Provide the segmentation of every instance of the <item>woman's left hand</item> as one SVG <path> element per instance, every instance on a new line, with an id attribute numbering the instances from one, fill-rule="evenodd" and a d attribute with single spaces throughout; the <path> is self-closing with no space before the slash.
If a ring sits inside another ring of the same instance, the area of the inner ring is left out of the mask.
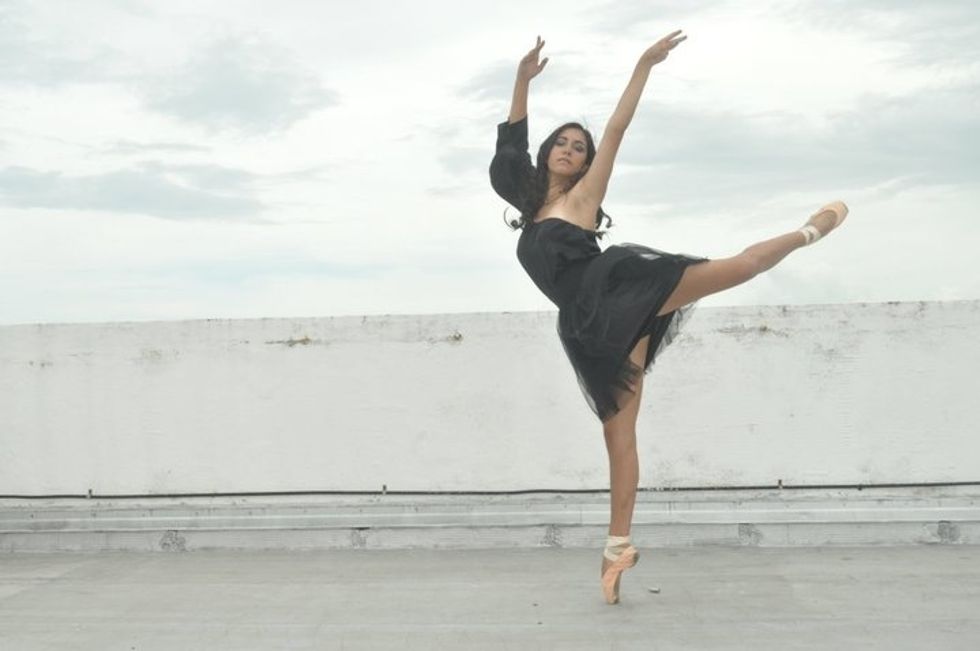
<path id="1" fill-rule="evenodd" d="M 642 54 L 640 61 L 652 66 L 657 64 L 666 59 L 670 51 L 675 48 L 678 44 L 686 40 L 687 36 L 680 36 L 682 30 L 677 30 L 666 36 L 660 40 Z"/>

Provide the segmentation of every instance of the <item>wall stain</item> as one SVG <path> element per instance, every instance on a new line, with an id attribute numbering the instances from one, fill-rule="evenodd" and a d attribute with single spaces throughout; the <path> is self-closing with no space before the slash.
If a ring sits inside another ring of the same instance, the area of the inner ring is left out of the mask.
<path id="1" fill-rule="evenodd" d="M 949 521 L 938 521 L 937 532 L 938 541 L 943 544 L 954 544 L 959 542 L 960 538 L 960 530 L 958 525 Z"/>
<path id="2" fill-rule="evenodd" d="M 321 339 L 313 339 L 306 335 L 299 338 L 292 337 L 282 340 L 268 340 L 263 343 L 270 345 L 284 345 L 289 347 L 317 345 L 328 346 L 331 342 Z M 431 345 L 446 343 L 453 345 L 457 345 L 463 342 L 464 336 L 460 331 L 454 329 L 453 333 L 439 337 L 427 337 L 423 339 L 410 339 L 407 341 L 422 341 Z"/>
<path id="3" fill-rule="evenodd" d="M 153 348 L 145 348 L 140 351 L 140 356 L 134 360 L 139 363 L 161 363 L 165 361 L 165 355 L 168 355 L 173 359 L 180 357 L 180 351 L 178 350 L 165 351 Z"/>
<path id="4" fill-rule="evenodd" d="M 838 359 L 841 355 L 837 348 L 824 346 L 819 343 L 814 343 L 814 353 L 819 356 L 827 360 L 832 361 Z"/>
<path id="5" fill-rule="evenodd" d="M 430 344 L 444 343 L 455 344 L 460 344 L 463 340 L 463 335 L 457 329 L 450 335 L 437 338 L 427 338 L 426 342 Z"/>
<path id="6" fill-rule="evenodd" d="M 304 335 L 302 338 L 296 339 L 292 337 L 286 340 L 271 340 L 264 342 L 269 345 L 285 345 L 292 347 L 299 345 L 307 346 L 310 345 L 329 345 L 329 342 L 319 339 L 312 339 L 308 336 Z"/>
<path id="7" fill-rule="evenodd" d="M 161 361 L 163 356 L 162 351 L 155 349 L 143 349 L 141 352 L 141 356 L 140 361 L 155 362 Z"/>
<path id="8" fill-rule="evenodd" d="M 352 529 L 350 533 L 351 546 L 356 549 L 364 549 L 367 545 L 366 529 Z"/>
<path id="9" fill-rule="evenodd" d="M 555 547 L 559 548 L 563 546 L 561 531 L 557 525 L 553 524 L 549 524 L 546 528 L 542 540 L 542 545 L 550 547 Z"/>
<path id="10" fill-rule="evenodd" d="M 755 525 L 748 523 L 739 523 L 738 528 L 738 535 L 740 544 L 746 546 L 758 546 L 763 539 L 763 535 Z"/>
<path id="11" fill-rule="evenodd" d="M 723 327 L 716 330 L 718 333 L 731 335 L 739 339 L 752 335 L 771 335 L 786 338 L 790 336 L 788 332 L 770 327 L 766 324 L 762 324 L 758 326 L 746 326 L 740 325 Z"/>
<path id="12" fill-rule="evenodd" d="M 187 552 L 187 541 L 177 530 L 170 530 L 164 534 L 159 543 L 161 550 L 173 552 Z"/>

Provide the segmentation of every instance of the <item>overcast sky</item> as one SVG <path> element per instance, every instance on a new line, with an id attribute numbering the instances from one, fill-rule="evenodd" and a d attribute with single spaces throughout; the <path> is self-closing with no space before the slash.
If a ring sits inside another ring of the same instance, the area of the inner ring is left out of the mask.
<path id="1" fill-rule="evenodd" d="M 732 255 L 754 241 L 797 228 L 817 206 L 840 197 L 852 210 L 841 230 L 749 284 L 707 299 L 702 305 L 788 304 L 980 298 L 980 4 L 973 0 L 680 1 L 616 0 L 605 2 L 395 0 L 245 2 L 100 0 L 35 2 L 0 0 L 0 324 L 535 310 L 554 309 L 521 270 L 514 253 L 518 235 L 503 224 L 504 203 L 490 189 L 487 174 L 497 123 L 507 116 L 516 63 L 541 33 L 551 63 L 532 84 L 530 106 L 532 148 L 558 123 L 580 119 L 600 136 L 641 51 L 674 28 L 690 37 L 655 69 L 622 147 L 604 205 L 616 224 L 601 245 L 629 242 L 710 257 Z"/>

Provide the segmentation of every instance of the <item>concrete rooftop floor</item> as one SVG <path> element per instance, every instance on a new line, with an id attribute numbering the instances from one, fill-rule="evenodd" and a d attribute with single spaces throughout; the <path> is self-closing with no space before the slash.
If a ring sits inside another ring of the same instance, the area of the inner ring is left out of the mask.
<path id="1" fill-rule="evenodd" d="M 0 553 L 0 649 L 7 651 L 79 649 L 136 651 L 290 649 L 856 649 L 980 650 L 980 546 L 934 545 L 929 546 L 788 548 L 712 547 L 642 549 L 640 564 L 624 576 L 620 606 L 605 606 L 598 587 L 599 550 L 563 549 L 292 551 L 202 551 L 183 553 Z"/>

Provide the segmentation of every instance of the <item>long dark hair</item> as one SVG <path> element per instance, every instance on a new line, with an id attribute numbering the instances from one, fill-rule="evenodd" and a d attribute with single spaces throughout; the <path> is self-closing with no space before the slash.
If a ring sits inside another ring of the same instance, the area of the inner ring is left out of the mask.
<path id="1" fill-rule="evenodd" d="M 576 122 L 569 122 L 558 127 L 540 145 L 533 174 L 525 180 L 526 185 L 523 194 L 525 198 L 523 211 L 519 219 L 507 221 L 512 230 L 522 228 L 531 223 L 544 204 L 549 190 L 549 175 L 547 163 L 551 151 L 561 133 L 566 129 L 574 128 L 584 132 L 587 148 L 586 164 L 590 165 L 595 157 L 596 151 L 593 136 L 584 126 Z M 600 227 L 603 219 L 607 219 L 607 225 L 612 227 L 612 220 L 600 205 L 596 214 L 596 229 Z M 587 170 L 583 170 L 571 178 L 563 191 L 567 193 L 585 175 Z M 605 232 L 596 230 L 597 237 L 602 238 Z"/>

